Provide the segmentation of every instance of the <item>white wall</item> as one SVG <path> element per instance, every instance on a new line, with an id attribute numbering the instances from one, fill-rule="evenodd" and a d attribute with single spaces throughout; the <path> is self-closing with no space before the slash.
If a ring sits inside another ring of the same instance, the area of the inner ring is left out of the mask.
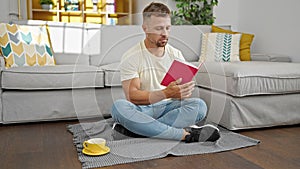
<path id="1" fill-rule="evenodd" d="M 219 0 L 218 6 L 214 7 L 214 16 L 216 17 L 215 24 L 218 25 L 231 25 L 232 29 L 233 30 L 237 30 L 238 23 L 239 19 L 238 20 L 239 16 L 238 10 L 239 8 L 239 1 L 241 0 Z"/>
<path id="2" fill-rule="evenodd" d="M 9 13 L 18 13 L 18 0 L 1 0 L 0 11 L 0 22 L 8 22 L 12 19 L 19 19 L 16 17 L 11 17 L 10 18 Z M 21 16 L 24 20 L 24 18 L 27 19 L 27 5 L 26 0 L 20 0 Z"/>
<path id="3" fill-rule="evenodd" d="M 133 10 L 133 24 L 137 25 L 141 25 L 142 23 L 142 15 L 141 15 L 143 10 L 146 6 L 152 2 L 154 1 L 152 0 L 133 0 L 133 5 L 134 3 Z M 174 0 L 157 0 L 154 2 L 161 2 L 167 5 L 168 5 L 168 7 L 172 10 L 176 9 L 176 4 Z"/>
<path id="4" fill-rule="evenodd" d="M 8 4 L 9 0 L 4 0 L 6 1 L 1 2 L 0 9 L 1 13 L 0 11 L 0 22 L 6 22 L 8 21 L 8 17 L 9 11 Z"/>
<path id="5" fill-rule="evenodd" d="M 290 56 L 294 62 L 300 62 L 300 46 L 298 41 L 300 40 L 300 1 L 298 0 L 287 0 L 283 1 L 277 0 L 226 0 L 222 1 L 219 1 L 219 5 L 215 8 L 216 24 L 229 24 L 233 25 L 233 29 L 239 31 L 252 33 L 256 35 L 252 46 L 252 53 L 272 53 Z"/>

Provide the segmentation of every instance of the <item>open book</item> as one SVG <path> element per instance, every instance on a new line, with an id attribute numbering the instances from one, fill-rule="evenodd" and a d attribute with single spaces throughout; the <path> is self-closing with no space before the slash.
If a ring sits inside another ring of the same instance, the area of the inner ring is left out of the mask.
<path id="1" fill-rule="evenodd" d="M 171 65 L 168 71 L 164 77 L 160 85 L 167 86 L 172 82 L 175 81 L 180 78 L 182 78 L 182 80 L 181 84 L 183 84 L 192 81 L 193 78 L 198 71 L 203 62 L 200 62 L 199 66 L 198 67 L 186 62 L 177 60 L 174 60 Z"/>

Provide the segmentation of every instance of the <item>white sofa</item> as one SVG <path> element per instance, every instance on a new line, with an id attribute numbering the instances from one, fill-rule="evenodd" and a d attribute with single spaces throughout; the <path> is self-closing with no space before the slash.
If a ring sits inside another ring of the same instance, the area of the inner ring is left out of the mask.
<path id="1" fill-rule="evenodd" d="M 272 62 L 268 62 L 248 61 L 250 62 L 214 63 L 206 63 L 205 67 L 199 71 L 197 78 L 198 85 L 200 90 L 200 96 L 206 101 L 210 108 L 208 118 L 212 121 L 232 130 L 240 129 L 264 127 L 292 124 L 296 124 L 300 122 L 300 80 L 300 63 Z"/>
<path id="2" fill-rule="evenodd" d="M 17 67 L 5 69 L 3 57 L 0 57 L 1 67 L 1 114 L 0 119 L 2 123 L 12 123 L 55 120 L 64 119 L 94 117 L 109 117 L 113 100 L 124 97 L 120 84 L 119 76 L 118 69 L 118 63 L 123 53 L 140 41 L 144 39 L 144 34 L 140 25 L 121 26 L 106 26 L 94 24 L 49 22 L 41 21 L 22 21 L 16 23 L 20 24 L 35 25 L 48 24 L 49 28 L 52 45 L 57 66 L 35 67 Z M 201 31 L 210 32 L 210 26 L 182 26 L 173 28 L 173 35 L 170 39 L 174 45 L 182 48 L 189 61 L 197 61 L 200 50 Z"/>
<path id="3" fill-rule="evenodd" d="M 112 103 L 115 99 L 124 97 L 121 87 L 120 74 L 118 67 L 121 56 L 126 50 L 144 38 L 144 34 L 140 25 L 118 26 L 109 26 L 75 23 L 64 23 L 48 22 L 52 44 L 57 65 L 53 67 L 26 67 L 5 69 L 1 58 L 1 113 L 0 120 L 4 123 L 26 122 L 91 117 L 109 117 Z M 203 98 L 209 106 L 208 120 L 222 125 L 232 130 L 237 129 L 263 127 L 286 124 L 295 124 L 300 122 L 300 102 L 299 98 L 300 84 L 300 63 L 271 62 L 275 61 L 289 62 L 289 57 L 265 55 L 257 55 L 253 58 L 261 62 L 207 63 L 202 66 L 195 79 L 198 87 L 194 96 Z M 171 31 L 170 44 L 181 50 L 187 61 L 197 62 L 200 55 L 202 33 L 210 32 L 212 27 L 204 25 L 197 26 L 173 26 Z M 35 25 L 45 23 L 42 21 L 30 21 L 25 24 Z M 285 103 L 281 100 L 292 100 Z"/>

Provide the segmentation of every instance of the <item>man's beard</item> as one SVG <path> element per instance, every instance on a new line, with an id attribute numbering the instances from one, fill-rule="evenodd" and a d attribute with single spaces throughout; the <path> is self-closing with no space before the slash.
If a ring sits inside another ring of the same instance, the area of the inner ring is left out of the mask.
<path id="1" fill-rule="evenodd" d="M 168 42 L 168 38 L 167 40 L 166 38 L 167 41 L 165 42 L 160 41 L 156 41 L 156 46 L 159 47 L 165 47 Z"/>
<path id="2" fill-rule="evenodd" d="M 155 44 L 156 47 L 165 47 L 168 42 L 168 40 L 169 39 L 165 38 L 162 40 L 158 40 L 156 41 L 152 39 L 148 36 L 147 35 L 148 40 L 153 44 Z M 166 40 L 166 42 L 161 42 L 164 40 Z"/>

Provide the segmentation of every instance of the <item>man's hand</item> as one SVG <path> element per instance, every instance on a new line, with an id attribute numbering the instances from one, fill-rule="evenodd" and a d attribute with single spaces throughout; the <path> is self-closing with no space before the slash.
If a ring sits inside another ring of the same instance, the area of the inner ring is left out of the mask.
<path id="1" fill-rule="evenodd" d="M 191 97 L 195 85 L 194 81 L 189 82 L 184 84 L 180 84 L 182 80 L 183 79 L 179 79 L 175 81 L 170 83 L 165 89 L 149 92 L 151 91 L 145 91 L 140 89 L 140 80 L 139 78 L 136 78 L 128 80 L 122 82 L 123 89 L 125 93 L 127 100 L 128 100 L 135 104 L 140 105 L 152 104 L 167 98 L 182 99 Z"/>
<path id="2" fill-rule="evenodd" d="M 193 89 L 194 91 L 195 82 L 193 81 L 183 84 L 180 84 L 182 80 L 181 78 L 175 81 L 170 83 L 163 91 L 166 97 L 167 98 L 171 98 L 182 99 L 191 97 L 192 93 Z"/>

